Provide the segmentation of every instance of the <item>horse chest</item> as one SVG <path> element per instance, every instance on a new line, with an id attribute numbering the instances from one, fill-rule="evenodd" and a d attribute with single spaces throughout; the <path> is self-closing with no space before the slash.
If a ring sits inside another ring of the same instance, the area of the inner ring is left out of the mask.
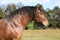
<path id="1" fill-rule="evenodd" d="M 17 27 L 13 24 L 8 23 L 7 31 L 8 30 L 9 30 L 13 33 L 17 32 L 15 33 L 20 34 L 21 31 L 23 30 L 22 27 L 18 27 L 17 25 Z"/>
<path id="2" fill-rule="evenodd" d="M 22 34 L 23 28 L 19 26 L 19 28 L 17 25 L 17 27 L 12 23 L 8 22 L 10 23 L 7 22 L 6 34 L 8 37 L 14 38 L 18 39 L 16 38 L 20 38 L 21 34 Z"/>

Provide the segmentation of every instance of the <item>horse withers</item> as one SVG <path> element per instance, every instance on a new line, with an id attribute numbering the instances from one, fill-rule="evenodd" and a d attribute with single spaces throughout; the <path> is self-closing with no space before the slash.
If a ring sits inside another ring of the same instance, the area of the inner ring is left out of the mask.
<path id="1" fill-rule="evenodd" d="M 35 20 L 35 21 L 40 23 L 46 26 L 50 25 L 49 24 L 48 19 L 46 18 L 41 10 L 40 6 L 36 7 L 32 6 L 27 6 L 23 7 L 13 12 L 10 12 L 12 13 L 5 18 L 0 20 L 0 40 L 20 40 L 22 35 L 23 30 L 25 29 L 27 24 L 33 20 Z"/>

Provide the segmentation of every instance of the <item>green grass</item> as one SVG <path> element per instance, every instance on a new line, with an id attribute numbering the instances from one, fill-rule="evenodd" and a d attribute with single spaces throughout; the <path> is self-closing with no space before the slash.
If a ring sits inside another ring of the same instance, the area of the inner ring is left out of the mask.
<path id="1" fill-rule="evenodd" d="M 52 30 L 46 29 L 48 30 L 25 30 L 23 33 L 22 39 L 20 40 L 60 40 L 60 30 Z"/>

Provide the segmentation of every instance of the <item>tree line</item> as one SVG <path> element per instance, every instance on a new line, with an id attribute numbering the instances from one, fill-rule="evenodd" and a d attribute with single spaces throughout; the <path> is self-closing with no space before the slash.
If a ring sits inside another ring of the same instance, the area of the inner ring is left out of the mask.
<path id="1" fill-rule="evenodd" d="M 52 29 L 59 28 L 60 28 L 60 8 L 57 6 L 56 6 L 52 9 L 47 8 L 47 10 L 45 10 L 41 4 L 38 4 L 35 6 L 40 5 L 45 15 L 48 19 L 49 20 L 49 24 L 50 24 L 48 28 Z M 24 6 L 22 3 L 20 3 L 16 5 L 14 4 L 9 4 L 5 7 L 7 8 L 2 8 L 0 5 L 0 19 L 2 19 L 6 17 L 6 16 L 10 14 L 10 12 L 15 11 L 15 10 Z M 41 25 L 37 23 L 33 20 L 32 19 L 32 23 L 31 21 L 27 26 L 26 29 L 33 29 L 31 30 L 36 29 L 45 29 L 44 26 Z"/>

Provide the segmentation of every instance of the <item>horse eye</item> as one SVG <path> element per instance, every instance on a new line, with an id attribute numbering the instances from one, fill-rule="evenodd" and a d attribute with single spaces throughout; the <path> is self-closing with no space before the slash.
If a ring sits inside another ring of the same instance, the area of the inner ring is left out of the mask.
<path id="1" fill-rule="evenodd" d="M 44 13 L 39 13 L 42 15 Z"/>

